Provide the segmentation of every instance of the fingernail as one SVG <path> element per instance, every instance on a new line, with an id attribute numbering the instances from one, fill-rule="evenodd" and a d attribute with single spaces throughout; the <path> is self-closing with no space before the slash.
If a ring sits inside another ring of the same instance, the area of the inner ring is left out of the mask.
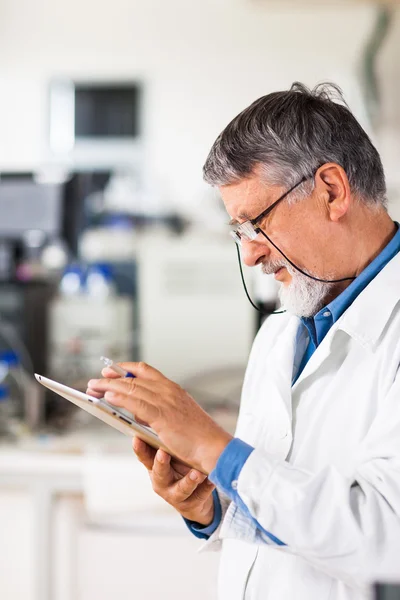
<path id="1" fill-rule="evenodd" d="M 196 473 L 192 471 L 189 475 L 189 477 L 192 481 L 196 481 L 198 477 Z"/>
<path id="2" fill-rule="evenodd" d="M 167 464 L 170 460 L 171 457 L 167 454 L 163 452 L 157 452 L 157 459 L 159 462 L 163 464 Z"/>
<path id="3" fill-rule="evenodd" d="M 113 392 L 107 391 L 104 396 L 106 400 L 111 402 L 111 403 L 116 399 L 116 395 Z"/>

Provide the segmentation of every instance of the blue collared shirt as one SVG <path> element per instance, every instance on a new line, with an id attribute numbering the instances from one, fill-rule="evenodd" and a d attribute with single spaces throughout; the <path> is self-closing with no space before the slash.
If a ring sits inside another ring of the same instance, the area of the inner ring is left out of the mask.
<path id="1" fill-rule="evenodd" d="M 382 251 L 343 292 L 324 308 L 319 311 L 314 317 L 300 319 L 309 332 L 309 341 L 308 345 L 293 383 L 297 380 L 311 356 L 322 341 L 332 326 L 352 303 L 356 298 L 385 266 L 400 250 L 400 229 L 398 228 L 396 234 Z"/>
<path id="2" fill-rule="evenodd" d="M 306 327 L 309 335 L 309 342 L 293 382 L 295 383 L 309 360 L 332 326 L 357 297 L 386 265 L 400 250 L 400 233 L 399 224 L 396 222 L 397 230 L 394 236 L 382 251 L 342 293 L 313 317 L 301 319 L 302 324 Z M 279 545 L 286 545 L 270 532 L 265 531 L 257 521 L 252 517 L 236 491 L 236 484 L 243 466 L 254 448 L 241 440 L 235 438 L 230 442 L 221 455 L 215 468 L 208 478 L 231 499 L 244 513 L 252 518 L 258 528 L 266 534 L 271 541 Z M 186 521 L 189 528 L 196 537 L 208 538 L 218 526 L 221 519 L 221 509 L 217 494 L 214 498 L 214 520 L 208 527 L 204 528 L 190 521 Z"/>

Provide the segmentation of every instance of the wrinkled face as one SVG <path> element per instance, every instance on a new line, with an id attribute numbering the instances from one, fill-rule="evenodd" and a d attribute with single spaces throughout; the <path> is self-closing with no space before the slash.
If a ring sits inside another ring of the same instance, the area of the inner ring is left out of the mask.
<path id="1" fill-rule="evenodd" d="M 335 253 L 331 251 L 334 234 L 323 194 L 320 199 L 317 187 L 309 197 L 290 204 L 290 196 L 276 206 L 266 218 L 256 224 L 294 264 L 306 273 L 322 279 L 334 279 L 337 269 Z M 286 308 L 299 316 L 312 316 L 325 305 L 329 297 L 334 293 L 335 285 L 314 280 L 296 270 L 274 246 L 260 233 L 253 241 L 242 241 L 242 258 L 246 265 L 251 266 L 260 265 L 264 273 L 271 274 L 281 283 L 280 297 Z M 233 221 L 240 223 L 254 218 L 279 198 L 287 190 L 279 186 L 267 186 L 259 174 L 256 173 L 236 183 L 219 187 L 227 211 Z"/>

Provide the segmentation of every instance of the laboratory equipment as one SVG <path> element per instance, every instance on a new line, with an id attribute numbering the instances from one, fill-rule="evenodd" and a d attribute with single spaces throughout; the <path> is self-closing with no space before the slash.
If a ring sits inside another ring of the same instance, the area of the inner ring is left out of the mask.
<path id="1" fill-rule="evenodd" d="M 52 377 L 66 381 L 74 387 L 83 388 L 90 377 L 99 372 L 99 354 L 111 354 L 118 363 L 131 358 L 134 341 L 133 325 L 134 321 L 134 305 L 132 296 L 120 293 L 115 284 L 111 266 L 102 264 L 90 265 L 87 269 L 84 265 L 76 264 L 69 267 L 65 272 L 60 284 L 60 292 L 54 298 L 49 311 L 49 371 Z"/>

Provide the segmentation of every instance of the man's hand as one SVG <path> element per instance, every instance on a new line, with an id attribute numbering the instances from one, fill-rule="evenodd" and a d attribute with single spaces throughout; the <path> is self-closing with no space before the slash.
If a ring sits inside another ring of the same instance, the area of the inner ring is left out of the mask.
<path id="1" fill-rule="evenodd" d="M 222 452 L 233 437 L 221 428 L 194 400 L 190 395 L 178 385 L 165 377 L 157 370 L 144 363 L 121 363 L 122 367 L 136 376 L 135 378 L 119 378 L 109 367 L 102 370 L 104 379 L 90 381 L 88 385 L 88 393 L 99 396 L 104 394 L 106 400 L 115 406 L 124 407 L 142 421 L 149 424 L 175 456 L 205 474 L 210 473 L 214 468 Z"/>
<path id="2" fill-rule="evenodd" d="M 140 439 L 135 437 L 132 444 L 134 450 L 139 460 L 148 469 L 154 491 L 182 515 L 186 519 L 197 522 L 205 526 L 212 522 L 214 515 L 214 507 L 212 494 L 214 487 L 205 475 L 174 460 L 165 452 L 160 449 L 156 451 Z"/>

